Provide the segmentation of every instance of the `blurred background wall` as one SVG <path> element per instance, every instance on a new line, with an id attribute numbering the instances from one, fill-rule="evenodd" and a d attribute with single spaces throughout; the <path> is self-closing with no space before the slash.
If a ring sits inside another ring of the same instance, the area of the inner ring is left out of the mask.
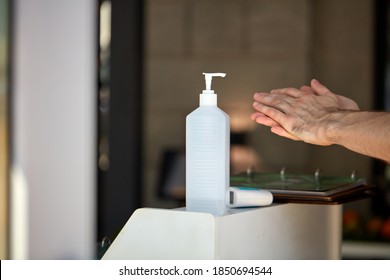
<path id="1" fill-rule="evenodd" d="M 339 147 L 318 147 L 288 140 L 272 134 L 268 128 L 253 124 L 249 117 L 252 111 L 253 95 L 256 91 L 268 91 L 274 88 L 299 86 L 310 83 L 311 78 L 317 78 L 334 92 L 347 96 L 358 102 L 362 109 L 372 109 L 373 99 L 374 4 L 369 0 L 216 0 L 148 0 L 145 7 L 144 136 L 144 201 L 146 205 L 163 206 L 167 204 L 155 195 L 159 177 L 159 165 L 164 150 L 174 148 L 185 148 L 185 116 L 198 106 L 198 95 L 204 87 L 203 72 L 227 72 L 225 79 L 214 79 L 213 86 L 217 93 L 219 106 L 230 115 L 232 132 L 245 132 L 248 138 L 247 145 L 254 149 L 260 162 L 260 170 L 277 171 L 286 166 L 287 171 L 311 173 L 320 167 L 324 174 L 348 176 L 355 169 L 362 176 L 370 176 L 371 159 L 356 154 Z"/>

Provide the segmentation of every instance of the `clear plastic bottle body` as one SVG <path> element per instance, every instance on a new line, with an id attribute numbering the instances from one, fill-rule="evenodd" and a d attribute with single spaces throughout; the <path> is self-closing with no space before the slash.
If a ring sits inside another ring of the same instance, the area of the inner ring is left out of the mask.
<path id="1" fill-rule="evenodd" d="M 228 115 L 216 106 L 201 105 L 194 111 L 187 116 L 186 123 L 186 207 L 187 211 L 205 212 L 215 215 L 222 215 L 228 210 L 228 203 L 227 198 L 230 181 L 229 173 L 230 143 L 230 121 Z"/>

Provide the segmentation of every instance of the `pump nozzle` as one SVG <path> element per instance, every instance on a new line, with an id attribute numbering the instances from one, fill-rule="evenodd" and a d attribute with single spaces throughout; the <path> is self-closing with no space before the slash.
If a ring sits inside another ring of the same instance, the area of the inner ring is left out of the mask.
<path id="1" fill-rule="evenodd" d="M 225 77 L 226 75 L 226 73 L 203 73 L 203 75 L 205 75 L 206 88 L 205 91 L 209 92 L 207 93 L 212 93 L 211 86 L 212 81 L 212 77 Z"/>
<path id="2" fill-rule="evenodd" d="M 216 106 L 217 104 L 217 94 L 214 94 L 214 90 L 211 90 L 211 87 L 212 77 L 224 77 L 227 75 L 224 73 L 203 73 L 204 76 L 205 74 L 206 88 L 206 89 L 202 91 L 202 93 L 200 95 L 200 105 L 209 105 Z"/>

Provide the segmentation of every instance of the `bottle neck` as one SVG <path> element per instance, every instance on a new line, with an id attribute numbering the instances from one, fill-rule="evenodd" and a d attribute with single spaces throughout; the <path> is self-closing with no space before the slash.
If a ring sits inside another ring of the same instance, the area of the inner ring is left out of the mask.
<path id="1" fill-rule="evenodd" d="M 200 106 L 217 106 L 217 95 L 215 94 L 200 94 L 200 97 L 199 102 Z"/>
<path id="2" fill-rule="evenodd" d="M 217 94 L 215 94 L 213 90 L 203 90 L 202 94 L 200 94 L 199 102 L 200 106 L 205 106 L 203 105 L 210 106 L 217 106 Z"/>

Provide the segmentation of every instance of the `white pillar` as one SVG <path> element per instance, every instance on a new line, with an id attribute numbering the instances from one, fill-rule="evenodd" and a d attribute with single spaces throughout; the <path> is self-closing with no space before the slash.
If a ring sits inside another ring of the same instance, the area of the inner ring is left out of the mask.
<path id="1" fill-rule="evenodd" d="M 14 259 L 94 259 L 95 237 L 96 162 L 95 158 L 96 148 L 96 118 L 97 90 L 96 85 L 97 61 L 97 0 L 71 0 L 63 1 L 41 0 L 18 0 L 14 2 L 12 60 L 12 92 L 11 179 L 10 256 Z"/>

